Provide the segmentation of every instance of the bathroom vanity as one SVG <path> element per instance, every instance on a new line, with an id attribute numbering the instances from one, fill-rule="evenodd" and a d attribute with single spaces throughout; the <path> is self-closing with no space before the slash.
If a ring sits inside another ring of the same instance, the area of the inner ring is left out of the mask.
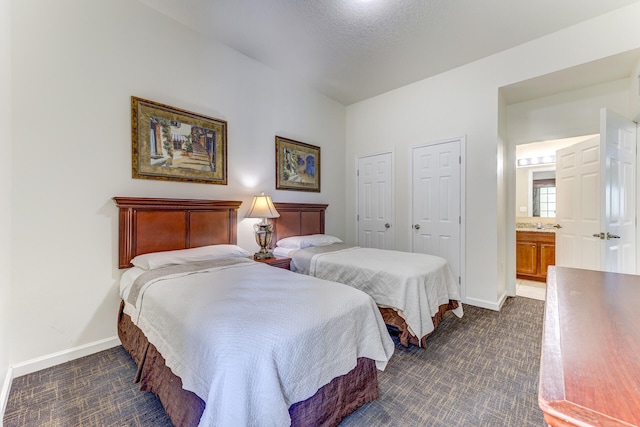
<path id="1" fill-rule="evenodd" d="M 545 282 L 547 277 L 547 270 L 549 265 L 555 265 L 555 232 L 547 229 L 533 229 L 524 231 L 516 230 L 516 278 Z"/>

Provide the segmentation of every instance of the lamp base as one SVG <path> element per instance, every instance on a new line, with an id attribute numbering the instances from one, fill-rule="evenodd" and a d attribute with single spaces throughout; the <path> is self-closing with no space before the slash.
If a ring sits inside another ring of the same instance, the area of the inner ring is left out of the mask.
<path id="1" fill-rule="evenodd" d="M 261 260 L 271 258 L 275 258 L 273 254 L 268 248 L 271 241 L 272 235 L 272 224 L 268 223 L 265 218 L 264 221 L 266 222 L 259 223 L 254 225 L 254 229 L 255 233 L 256 241 L 260 247 L 260 250 L 254 254 L 254 259 L 259 259 Z"/>
<path id="2" fill-rule="evenodd" d="M 274 258 L 274 256 L 272 252 L 268 251 L 266 252 L 256 252 L 254 255 L 254 259 L 264 260 L 265 259 Z"/>

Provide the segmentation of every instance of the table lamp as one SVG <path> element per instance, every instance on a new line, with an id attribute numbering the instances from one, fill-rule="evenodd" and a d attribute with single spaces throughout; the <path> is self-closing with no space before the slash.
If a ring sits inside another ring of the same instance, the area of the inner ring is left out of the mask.
<path id="1" fill-rule="evenodd" d="M 271 197 L 266 195 L 265 196 L 263 191 L 260 196 L 254 196 L 252 204 L 246 216 L 248 218 L 262 218 L 262 221 L 254 225 L 255 236 L 257 244 L 260 246 L 260 250 L 254 254 L 254 259 L 265 259 L 274 257 L 272 252 L 268 248 L 272 238 L 273 225 L 267 221 L 268 218 L 276 218 L 280 216 L 272 202 Z"/>

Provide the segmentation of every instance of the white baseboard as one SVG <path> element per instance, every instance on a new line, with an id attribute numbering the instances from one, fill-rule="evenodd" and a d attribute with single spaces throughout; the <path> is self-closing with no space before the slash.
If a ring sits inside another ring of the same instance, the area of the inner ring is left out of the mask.
<path id="1" fill-rule="evenodd" d="M 498 310 L 500 310 L 504 304 L 509 295 L 507 291 L 506 291 L 504 292 L 503 292 L 499 299 L 498 304 Z"/>
<path id="2" fill-rule="evenodd" d="M 83 345 L 44 356 L 9 366 L 7 373 L 0 395 L 0 427 L 2 427 L 2 422 L 4 415 L 13 378 L 28 374 L 95 353 L 120 345 L 121 343 L 118 337 L 112 337 Z"/>
<path id="3" fill-rule="evenodd" d="M 117 346 L 121 344 L 118 337 L 111 337 L 83 345 L 58 352 L 12 365 L 13 371 L 13 378 L 31 373 L 57 365 L 72 360 L 92 354 Z"/>
<path id="4" fill-rule="evenodd" d="M 506 299 L 506 294 L 504 294 L 500 301 L 496 302 L 473 298 L 466 298 L 462 303 L 478 307 L 492 310 L 496 311 L 500 311 L 502 305 Z"/>
<path id="5" fill-rule="evenodd" d="M 13 377 L 13 371 L 12 367 L 9 367 L 4 381 L 2 389 L 0 392 L 0 427 L 2 427 L 4 415 L 6 407 L 8 400 L 9 393 Z"/>

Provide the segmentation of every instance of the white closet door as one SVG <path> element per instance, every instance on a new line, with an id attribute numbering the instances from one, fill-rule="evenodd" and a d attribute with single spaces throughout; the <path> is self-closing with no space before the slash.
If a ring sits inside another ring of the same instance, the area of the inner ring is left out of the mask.
<path id="1" fill-rule="evenodd" d="M 392 178 L 393 168 L 393 157 L 391 152 L 358 158 L 358 246 L 385 249 L 394 249 L 395 241 L 395 229 L 393 225 L 393 182 Z"/>
<path id="2" fill-rule="evenodd" d="M 456 277 L 461 278 L 461 230 L 462 226 L 461 205 L 462 195 L 461 140 L 457 139 L 412 148 L 412 225 L 413 229 L 412 242 L 414 252 L 436 255 L 447 259 Z"/>

